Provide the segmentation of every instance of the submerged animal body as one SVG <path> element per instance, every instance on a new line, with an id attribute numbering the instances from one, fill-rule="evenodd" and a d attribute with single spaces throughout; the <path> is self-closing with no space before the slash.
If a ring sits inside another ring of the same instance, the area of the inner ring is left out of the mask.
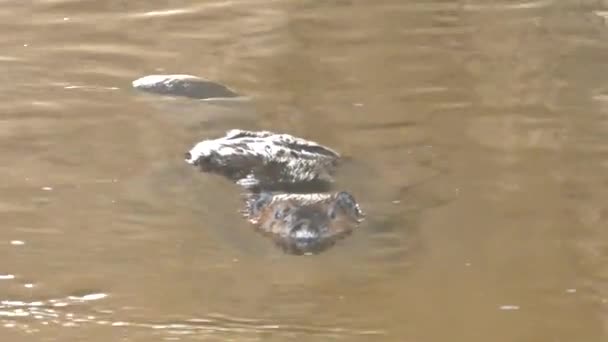
<path id="1" fill-rule="evenodd" d="M 234 129 L 228 132 L 224 137 L 200 142 L 184 155 L 187 163 L 200 167 L 200 171 L 211 172 L 221 174 L 249 189 L 259 188 L 264 189 L 273 189 L 304 184 L 311 185 L 315 184 L 319 185 L 331 183 L 340 155 L 331 149 L 317 143 L 285 134 L 278 134 L 267 131 L 250 131 Z"/>
<path id="2" fill-rule="evenodd" d="M 298 254 L 318 253 L 330 247 L 338 240 L 350 234 L 364 218 L 364 214 L 352 195 L 346 192 L 315 194 L 273 194 L 266 192 L 255 194 L 248 199 L 245 214 L 250 222 L 261 232 L 272 237 L 276 244 L 289 253 Z"/>

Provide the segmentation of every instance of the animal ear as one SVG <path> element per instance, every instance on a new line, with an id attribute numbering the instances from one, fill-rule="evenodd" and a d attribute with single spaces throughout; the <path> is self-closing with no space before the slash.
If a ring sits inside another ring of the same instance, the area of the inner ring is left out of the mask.
<path id="1" fill-rule="evenodd" d="M 339 206 L 345 209 L 353 208 L 357 206 L 357 203 L 355 199 L 352 195 L 348 193 L 343 191 L 344 192 L 339 192 L 335 197 L 335 205 Z"/>
<path id="2" fill-rule="evenodd" d="M 330 218 L 334 219 L 338 210 L 343 212 L 350 216 L 352 216 L 356 219 L 361 219 L 364 215 L 360 209 L 358 204 L 355 199 L 352 195 L 346 192 L 340 192 L 335 195 L 335 199 L 330 208 L 329 213 Z"/>
<path id="3" fill-rule="evenodd" d="M 281 220 L 286 218 L 292 211 L 292 206 L 287 203 L 284 202 L 279 205 L 275 208 L 274 217 L 276 219 Z"/>
<path id="4" fill-rule="evenodd" d="M 252 196 L 250 200 L 250 209 L 252 214 L 255 215 L 259 214 L 262 210 L 272 202 L 272 197 L 273 197 L 270 193 L 266 192 L 263 192 Z"/>

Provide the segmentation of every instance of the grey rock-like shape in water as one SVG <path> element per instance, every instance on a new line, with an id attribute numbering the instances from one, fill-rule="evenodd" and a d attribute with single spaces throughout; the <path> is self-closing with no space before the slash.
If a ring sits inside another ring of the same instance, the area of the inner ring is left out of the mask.
<path id="1" fill-rule="evenodd" d="M 164 95 L 186 97 L 196 99 L 209 99 L 230 98 L 241 97 L 235 91 L 223 85 L 197 76 L 176 74 L 169 74 L 163 75 L 160 74 L 156 75 L 148 75 L 133 81 L 132 86 L 136 89 L 147 92 Z"/>

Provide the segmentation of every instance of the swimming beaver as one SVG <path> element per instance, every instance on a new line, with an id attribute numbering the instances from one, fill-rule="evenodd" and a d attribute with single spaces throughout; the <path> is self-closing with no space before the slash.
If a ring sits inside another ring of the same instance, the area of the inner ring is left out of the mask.
<path id="1" fill-rule="evenodd" d="M 321 252 L 331 246 L 338 240 L 350 234 L 364 218 L 364 214 L 352 195 L 346 192 L 315 194 L 279 194 L 273 195 L 267 192 L 253 195 L 247 201 L 245 213 L 249 220 L 253 224 L 262 232 L 272 237 L 275 242 L 287 252 L 295 254 L 305 254 Z"/>
<path id="2" fill-rule="evenodd" d="M 270 193 L 270 189 L 278 189 L 282 191 L 293 190 L 295 184 L 313 189 L 312 183 L 330 183 L 340 156 L 337 152 L 319 144 L 289 135 L 263 131 L 230 130 L 224 137 L 200 142 L 184 155 L 189 164 L 199 167 L 202 171 L 221 174 L 252 191 L 247 200 L 244 212 L 250 222 L 262 232 L 272 237 L 275 242 L 287 252 L 294 254 L 307 254 L 321 252 L 354 230 L 363 219 L 364 215 L 353 196 L 346 192 L 330 193 Z"/>
<path id="3" fill-rule="evenodd" d="M 261 188 L 266 190 L 279 188 L 284 190 L 297 185 L 324 185 L 333 181 L 332 177 L 340 157 L 338 153 L 329 148 L 313 142 L 286 134 L 278 134 L 267 131 L 250 131 L 234 129 L 227 132 L 224 137 L 200 142 L 189 151 L 185 153 L 186 162 L 199 167 L 203 171 L 221 174 L 247 189 Z"/>
<path id="4" fill-rule="evenodd" d="M 224 137 L 201 141 L 185 154 L 186 162 L 197 167 L 202 171 L 222 175 L 242 186 L 250 193 L 246 202 L 244 213 L 257 229 L 272 237 L 285 251 L 295 254 L 308 254 L 323 251 L 354 230 L 363 219 L 364 215 L 353 196 L 346 192 L 330 193 L 318 193 L 328 189 L 341 156 L 337 152 L 323 145 L 287 134 L 279 134 L 267 131 L 250 131 L 235 129 L 227 132 Z M 183 96 L 200 99 L 231 98 L 240 96 L 225 86 L 191 75 L 150 75 L 134 81 L 133 87 L 148 92 L 176 96 Z M 270 193 L 277 190 L 283 193 Z M 308 193 L 292 193 L 296 191 Z"/>

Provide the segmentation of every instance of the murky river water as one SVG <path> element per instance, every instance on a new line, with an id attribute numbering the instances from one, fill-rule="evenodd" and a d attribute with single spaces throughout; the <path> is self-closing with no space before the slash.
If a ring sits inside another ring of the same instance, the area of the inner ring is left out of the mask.
<path id="1" fill-rule="evenodd" d="M 0 10 L 0 99 L 0 334 L 6 341 L 154 341 L 158 340 L 311 341 L 606 341 L 608 337 L 608 154 L 608 4 L 601 1 L 287 1 L 12 1 L 3 1 Z M 183 162 L 183 153 L 198 140 L 220 136 L 229 128 L 266 129 L 294 134 L 321 142 L 353 158 L 337 175 L 337 187 L 355 194 L 368 216 L 358 232 L 321 255 L 303 257 L 284 254 L 239 217 L 240 189 L 222 178 L 198 173 Z M 131 89 L 131 80 L 152 73 L 187 73 L 211 78 L 250 96 L 248 101 L 207 103 L 142 94 Z"/>

